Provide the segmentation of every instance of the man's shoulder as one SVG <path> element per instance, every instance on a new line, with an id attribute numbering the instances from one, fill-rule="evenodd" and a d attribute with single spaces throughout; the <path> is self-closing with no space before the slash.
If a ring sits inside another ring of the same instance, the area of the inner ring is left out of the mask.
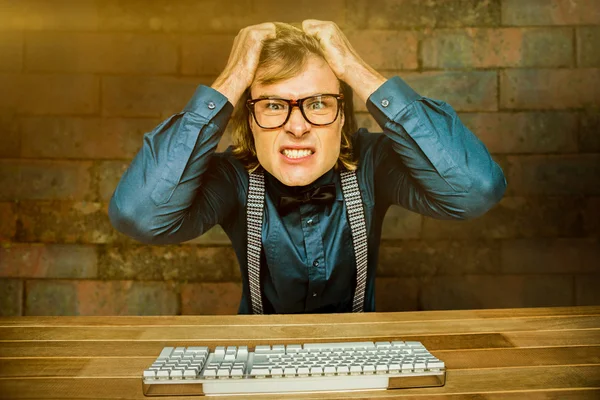
<path id="1" fill-rule="evenodd" d="M 210 163 L 211 163 L 211 168 L 215 171 L 219 171 L 219 173 L 223 173 L 235 179 L 235 181 L 242 184 L 247 181 L 248 173 L 242 162 L 233 154 L 232 147 L 230 146 L 222 152 L 216 152 L 212 155 Z"/>
<path id="2" fill-rule="evenodd" d="M 381 132 L 369 132 L 367 128 L 359 128 L 357 132 L 353 136 L 353 145 L 355 153 L 359 156 L 360 160 L 364 160 L 365 158 L 370 156 L 379 143 L 386 138 L 385 134 Z"/>

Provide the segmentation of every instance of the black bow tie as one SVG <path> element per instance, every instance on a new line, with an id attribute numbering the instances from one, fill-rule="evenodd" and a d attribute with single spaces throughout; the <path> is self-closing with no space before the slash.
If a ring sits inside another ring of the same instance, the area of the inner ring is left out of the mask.
<path id="1" fill-rule="evenodd" d="M 332 183 L 309 190 L 303 192 L 295 196 L 281 196 L 279 200 L 278 209 L 283 216 L 302 204 L 310 203 L 319 204 L 330 204 L 336 199 L 336 189 L 335 184 Z"/>

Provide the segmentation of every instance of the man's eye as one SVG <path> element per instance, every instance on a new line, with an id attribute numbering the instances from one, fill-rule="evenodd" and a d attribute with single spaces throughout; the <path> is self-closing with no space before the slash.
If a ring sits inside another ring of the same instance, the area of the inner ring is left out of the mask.
<path id="1" fill-rule="evenodd" d="M 266 104 L 266 109 L 276 111 L 282 110 L 284 109 L 284 105 L 280 103 L 270 102 Z"/>
<path id="2" fill-rule="evenodd" d="M 324 108 L 327 106 L 325 102 L 321 101 L 314 101 L 308 104 L 309 111 L 310 110 L 319 110 Z"/>

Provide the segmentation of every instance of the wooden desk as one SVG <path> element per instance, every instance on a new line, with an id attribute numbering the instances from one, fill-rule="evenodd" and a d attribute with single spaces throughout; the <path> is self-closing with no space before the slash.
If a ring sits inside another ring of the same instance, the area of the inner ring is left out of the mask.
<path id="1" fill-rule="evenodd" d="M 392 340 L 419 340 L 448 366 L 447 381 L 445 387 L 435 388 L 285 396 L 285 398 L 380 398 L 399 397 L 411 399 L 600 399 L 600 307 L 550 308 L 388 313 L 318 315 L 157 317 L 24 317 L 0 319 L 0 398 L 110 398 L 143 399 L 141 379 L 142 371 L 150 365 L 164 346 L 225 345 L 287 344 L 325 341 Z M 251 398 L 283 398 L 279 396 L 256 396 Z"/>

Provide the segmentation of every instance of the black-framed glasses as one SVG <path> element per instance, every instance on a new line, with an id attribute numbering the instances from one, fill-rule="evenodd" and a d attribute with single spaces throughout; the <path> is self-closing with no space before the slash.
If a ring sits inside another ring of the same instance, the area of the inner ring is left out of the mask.
<path id="1" fill-rule="evenodd" d="M 286 124 L 291 114 L 293 107 L 298 107 L 306 121 L 315 126 L 323 126 L 331 124 L 337 119 L 340 109 L 343 103 L 343 94 L 319 94 L 296 100 L 285 99 L 274 97 L 270 97 L 248 100 L 247 105 L 257 124 L 264 129 L 273 129 L 278 128 Z"/>

